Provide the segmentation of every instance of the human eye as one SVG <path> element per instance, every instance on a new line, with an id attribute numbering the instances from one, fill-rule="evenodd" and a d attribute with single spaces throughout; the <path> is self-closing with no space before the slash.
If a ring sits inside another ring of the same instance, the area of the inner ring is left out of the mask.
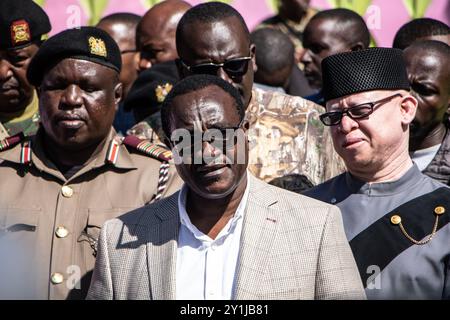
<path id="1" fill-rule="evenodd" d="M 28 59 L 29 58 L 27 55 L 21 54 L 11 54 L 8 60 L 15 66 L 23 66 Z"/>
<path id="2" fill-rule="evenodd" d="M 321 115 L 320 118 L 324 124 L 328 125 L 332 125 L 338 123 L 340 120 L 342 116 L 342 113 L 338 111 L 331 111 L 333 112 L 328 112 Z"/>
<path id="3" fill-rule="evenodd" d="M 420 84 L 414 84 L 412 85 L 412 89 L 420 95 L 425 96 L 430 96 L 437 93 L 437 90 L 434 88 L 428 85 L 422 84 L 418 83 Z"/>
<path id="4" fill-rule="evenodd" d="M 364 105 L 359 105 L 351 108 L 349 109 L 349 113 L 354 117 L 363 117 L 367 115 L 372 109 L 370 104 L 362 104 Z"/>
<path id="5" fill-rule="evenodd" d="M 312 44 L 309 49 L 315 54 L 319 54 L 321 51 L 325 49 L 325 47 L 319 44 Z"/>

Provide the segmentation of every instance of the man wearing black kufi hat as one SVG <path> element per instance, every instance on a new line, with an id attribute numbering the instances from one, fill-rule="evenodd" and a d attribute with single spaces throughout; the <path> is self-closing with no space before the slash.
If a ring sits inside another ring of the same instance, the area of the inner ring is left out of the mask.
<path id="1" fill-rule="evenodd" d="M 367 50 L 337 54 L 324 59 L 322 63 L 325 99 L 327 112 L 321 115 L 322 122 L 330 128 L 335 149 L 344 160 L 348 171 L 305 193 L 310 196 L 338 206 L 342 211 L 345 230 L 356 260 L 368 299 L 437 299 L 450 298 L 449 264 L 450 260 L 450 189 L 422 174 L 408 155 L 409 126 L 416 113 L 417 101 L 409 92 L 409 85 L 401 49 L 372 48 Z"/>

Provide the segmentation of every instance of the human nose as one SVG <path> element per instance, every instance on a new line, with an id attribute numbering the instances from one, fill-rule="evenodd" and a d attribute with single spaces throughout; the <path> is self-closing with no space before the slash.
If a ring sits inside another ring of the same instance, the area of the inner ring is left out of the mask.
<path id="1" fill-rule="evenodd" d="M 73 84 L 71 85 L 70 85 L 66 88 L 62 97 L 61 102 L 64 106 L 75 107 L 82 106 L 83 102 L 81 91 L 79 87 Z"/>
<path id="2" fill-rule="evenodd" d="M 143 71 L 152 67 L 152 63 L 148 59 L 144 58 L 141 57 L 139 61 L 138 68 L 140 69 L 137 71 Z"/>
<path id="3" fill-rule="evenodd" d="M 223 65 L 218 68 L 218 72 L 217 76 L 231 84 L 233 84 L 234 81 L 233 80 L 227 73 L 224 69 Z"/>
<path id="4" fill-rule="evenodd" d="M 309 49 L 305 49 L 304 53 L 303 54 L 300 59 L 303 64 L 306 64 L 312 62 L 312 60 L 311 53 Z"/>
<path id="5" fill-rule="evenodd" d="M 0 81 L 5 81 L 7 80 L 13 76 L 13 73 L 11 69 L 11 66 L 8 61 L 4 60 L 5 59 L 0 59 Z"/>
<path id="6" fill-rule="evenodd" d="M 349 116 L 348 111 L 344 111 L 346 112 L 343 112 L 340 124 L 338 125 L 340 130 L 342 133 L 346 133 L 350 132 L 356 128 L 358 127 L 358 122 L 353 119 Z"/>

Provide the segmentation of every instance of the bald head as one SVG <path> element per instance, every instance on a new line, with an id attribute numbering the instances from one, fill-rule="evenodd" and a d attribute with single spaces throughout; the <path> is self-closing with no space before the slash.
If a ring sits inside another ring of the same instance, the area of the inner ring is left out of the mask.
<path id="1" fill-rule="evenodd" d="M 133 82 L 137 77 L 137 53 L 135 44 L 136 30 L 138 24 L 141 19 L 139 15 L 128 13 L 117 13 L 102 18 L 97 25 L 97 27 L 107 32 L 117 43 L 121 52 L 122 64 L 122 69 L 120 75 L 120 80 L 123 84 L 123 97 L 125 98 L 129 91 Z"/>
<path id="2" fill-rule="evenodd" d="M 152 64 L 173 60 L 178 57 L 176 48 L 175 37 L 177 25 L 183 15 L 191 6 L 187 2 L 179 0 L 166 0 L 152 7 L 143 17 L 137 28 L 136 41 L 137 47 L 141 54 L 139 65 L 141 71 L 151 67 Z"/>

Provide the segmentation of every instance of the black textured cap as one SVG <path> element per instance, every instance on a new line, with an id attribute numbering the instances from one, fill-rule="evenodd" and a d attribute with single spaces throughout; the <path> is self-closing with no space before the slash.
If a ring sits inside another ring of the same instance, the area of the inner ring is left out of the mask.
<path id="1" fill-rule="evenodd" d="M 41 40 L 41 35 L 48 33 L 51 29 L 51 25 L 48 16 L 41 7 L 31 0 L 0 0 L 0 49 L 12 49 L 24 47 L 34 41 Z"/>
<path id="2" fill-rule="evenodd" d="M 327 57 L 322 62 L 323 94 L 326 101 L 355 93 L 373 90 L 396 90 L 401 89 L 408 90 L 410 89 L 404 60 L 402 50 L 390 48 L 370 48 L 364 50 L 341 53 Z"/>
<path id="3" fill-rule="evenodd" d="M 124 110 L 129 111 L 136 108 L 147 109 L 150 114 L 159 111 L 163 101 L 169 90 L 179 79 L 176 65 L 174 61 L 169 61 L 154 65 L 150 68 L 141 72 L 133 84 L 124 102 Z"/>
<path id="4" fill-rule="evenodd" d="M 82 28 L 69 29 L 61 32 L 53 36 L 44 42 L 30 63 L 27 72 L 28 81 L 35 86 L 40 85 L 45 72 L 64 58 L 72 58 L 94 62 L 111 68 L 120 73 L 121 67 L 121 55 L 117 44 L 107 32 L 95 27 L 80 27 Z"/>

